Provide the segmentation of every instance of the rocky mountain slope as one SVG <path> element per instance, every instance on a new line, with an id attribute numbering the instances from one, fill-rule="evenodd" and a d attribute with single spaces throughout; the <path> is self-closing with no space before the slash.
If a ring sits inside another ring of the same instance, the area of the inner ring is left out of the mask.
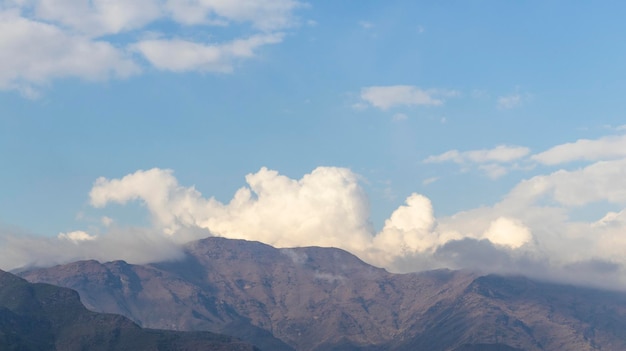
<path id="1" fill-rule="evenodd" d="M 227 350 L 238 351 L 255 350 L 253 346 L 226 336 L 205 332 L 180 332 L 142 329 L 126 318 L 118 315 L 105 314 L 88 311 L 80 302 L 78 294 L 74 291 L 46 284 L 32 284 L 7 272 L 0 271 L 0 350 L 40 351 L 61 350 L 157 350 L 161 351 L 190 350 Z"/>
<path id="2" fill-rule="evenodd" d="M 131 265 L 121 261 L 102 263 L 86 261 L 21 273 L 29 281 L 57 284 L 77 290 L 86 306 L 96 311 L 118 313 L 128 317 L 145 327 L 179 330 L 206 330 L 234 335 L 267 350 L 427 350 L 431 351 L 492 350 L 496 351 L 537 350 L 626 350 L 626 294 L 537 282 L 520 277 L 481 276 L 471 272 L 442 270 L 410 274 L 393 274 L 366 264 L 345 251 L 329 248 L 308 248 L 278 249 L 256 242 L 218 238 L 208 238 L 187 245 L 185 259 L 177 262 L 164 262 L 147 265 Z"/>

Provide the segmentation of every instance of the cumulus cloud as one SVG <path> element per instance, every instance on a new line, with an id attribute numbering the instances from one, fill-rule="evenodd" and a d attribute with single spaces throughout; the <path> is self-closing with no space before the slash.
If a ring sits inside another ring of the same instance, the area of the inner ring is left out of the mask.
<path id="1" fill-rule="evenodd" d="M 111 0 L 32 0 L 3 3 L 0 7 L 0 90 L 17 90 L 28 96 L 36 96 L 38 91 L 55 79 L 69 77 L 91 80 L 104 80 L 114 78 L 124 78 L 140 73 L 148 63 L 155 68 L 170 71 L 231 72 L 235 63 L 243 59 L 254 57 L 261 46 L 282 42 L 284 34 L 279 31 L 297 24 L 294 14 L 295 10 L 305 6 L 301 2 L 290 0 L 236 0 L 232 1 L 210 0 L 141 0 L 133 1 Z M 223 26 L 237 25 L 250 27 L 248 36 L 214 37 L 210 43 L 197 34 L 214 25 Z M 194 37 L 184 37 L 188 31 L 166 33 L 152 33 L 149 26 L 156 21 L 172 22 L 176 25 L 197 26 Z M 139 39 L 147 37 L 157 37 L 151 40 Z M 139 60 L 142 55 L 145 61 Z"/>
<path id="2" fill-rule="evenodd" d="M 507 174 L 510 167 L 517 167 L 517 164 L 509 165 L 525 157 L 530 153 L 530 148 L 519 146 L 497 145 L 496 148 L 475 150 L 461 152 L 455 149 L 447 151 L 438 155 L 432 155 L 426 158 L 423 162 L 428 163 L 435 163 L 452 162 L 466 167 L 474 164 L 478 164 L 478 168 L 487 174 L 491 178 L 495 179 Z M 502 164 L 510 164 L 505 167 L 506 166 Z"/>
<path id="3" fill-rule="evenodd" d="M 531 231 L 527 227 L 515 220 L 504 217 L 500 217 L 491 223 L 484 235 L 484 237 L 494 244 L 504 246 L 515 249 L 518 248 L 531 241 L 532 237 Z"/>
<path id="4" fill-rule="evenodd" d="M 34 264 L 43 265 L 87 258 L 103 260 L 120 259 L 140 263 L 182 257 L 181 245 L 192 240 L 212 235 L 238 239 L 257 240 L 282 248 L 281 252 L 296 263 L 306 262 L 307 257 L 287 248 L 306 246 L 338 247 L 350 251 L 366 261 L 396 272 L 407 272 L 440 267 L 478 269 L 488 272 L 524 274 L 539 278 L 614 287 L 626 287 L 626 235 L 626 191 L 626 159 L 596 162 L 584 168 L 570 171 L 563 170 L 522 180 L 498 203 L 455 213 L 449 216 L 436 216 L 432 201 L 422 194 L 412 193 L 389 217 L 378 233 L 371 224 L 367 196 L 359 183 L 359 176 L 346 168 L 320 167 L 295 180 L 265 167 L 244 177 L 246 184 L 236 191 L 231 200 L 225 203 L 203 195 L 193 187 L 180 185 L 172 171 L 160 169 L 141 170 L 117 179 L 98 178 L 89 195 L 91 205 L 96 208 L 137 201 L 143 204 L 153 220 L 151 228 L 121 228 L 103 225 L 97 231 L 76 231 L 45 239 L 4 234 L 0 238 L 0 267 L 7 269 Z M 569 218 L 574 208 L 596 202 L 609 203 L 619 208 L 590 221 Z M 516 158 L 499 153 L 479 152 L 474 160 L 511 160 Z"/>
<path id="5" fill-rule="evenodd" d="M 195 188 L 181 186 L 170 170 L 154 169 L 136 172 L 119 179 L 100 178 L 95 183 L 90 194 L 91 204 L 97 208 L 113 203 L 123 204 L 136 200 L 141 201 L 152 215 L 156 227 L 177 242 L 183 242 L 191 237 L 179 238 L 181 230 L 187 228 L 200 228 L 198 235 L 212 234 L 223 237 L 261 241 L 277 247 L 320 246 L 342 248 L 356 254 L 372 263 L 394 270 L 416 269 L 415 265 L 410 268 L 404 264 L 431 256 L 438 248 L 450 241 L 468 237 L 478 240 L 486 240 L 510 250 L 519 249 L 533 240 L 531 230 L 513 216 L 482 216 L 483 221 L 467 228 L 468 222 L 453 223 L 444 219 L 441 223 L 435 216 L 431 201 L 423 195 L 413 193 L 391 215 L 380 232 L 376 234 L 369 220 L 368 198 L 358 183 L 358 176 L 348 169 L 331 167 L 320 167 L 298 180 L 291 179 L 265 168 L 246 176 L 247 186 L 240 188 L 229 203 L 222 203 L 212 198 L 204 198 Z M 300 259 L 286 249 L 284 253 L 296 261 Z"/>
<path id="6" fill-rule="evenodd" d="M 591 161 L 622 158 L 626 156 L 626 134 L 615 136 L 607 136 L 595 140 L 585 139 L 580 139 L 572 143 L 567 143 L 555 146 L 545 151 L 532 156 L 532 159 L 540 163 L 548 165 L 555 165 L 580 160 L 587 161 Z"/>
<path id="7" fill-rule="evenodd" d="M 407 85 L 397 85 L 393 86 L 372 86 L 362 88 L 360 96 L 362 103 L 384 110 L 398 106 L 417 106 L 421 105 L 428 106 L 438 106 L 443 104 L 445 98 L 457 95 L 458 93 L 452 90 L 432 89 L 425 90 L 418 87 Z"/>
<path id="8" fill-rule="evenodd" d="M 124 203 L 136 199 L 141 200 L 152 214 L 156 224 L 167 233 L 174 234 L 179 228 L 193 226 L 206 229 L 215 234 L 224 237 L 257 240 L 279 247 L 309 245 L 341 247 L 350 250 L 363 250 L 370 240 L 371 230 L 367 197 L 357 181 L 358 177 L 347 169 L 328 167 L 319 167 L 299 180 L 294 180 L 262 167 L 259 172 L 246 176 L 247 187 L 241 187 L 227 205 L 212 198 L 206 199 L 195 189 L 180 186 L 171 171 L 158 169 L 137 172 L 120 179 L 109 180 L 102 178 L 97 180 L 90 194 L 91 202 L 95 207 L 102 207 L 109 203 Z"/>

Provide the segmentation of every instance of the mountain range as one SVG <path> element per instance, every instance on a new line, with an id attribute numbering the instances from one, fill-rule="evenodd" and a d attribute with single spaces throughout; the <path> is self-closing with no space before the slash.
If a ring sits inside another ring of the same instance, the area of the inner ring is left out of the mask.
<path id="1" fill-rule="evenodd" d="M 316 247 L 279 249 L 257 242 L 210 237 L 186 245 L 184 260 L 137 265 L 119 261 L 108 262 L 86 261 L 24 271 L 19 274 L 30 282 L 54 284 L 76 290 L 85 306 L 94 311 L 124 315 L 142 327 L 180 331 L 206 331 L 231 335 L 255 345 L 264 350 L 372 350 L 487 351 L 626 350 L 626 293 L 534 281 L 520 276 L 484 275 L 469 271 L 438 270 L 407 274 L 393 274 L 365 263 L 350 253 L 337 249 Z"/>
<path id="2" fill-rule="evenodd" d="M 88 311 L 80 302 L 78 294 L 72 290 L 42 283 L 32 284 L 10 273 L 0 271 L 0 350 L 12 351 L 89 350 L 152 350 L 157 351 L 214 350 L 251 351 L 256 349 L 252 346 L 230 337 L 206 332 L 180 332 L 160 330 L 144 329 L 126 318 L 119 315 L 105 314 Z"/>

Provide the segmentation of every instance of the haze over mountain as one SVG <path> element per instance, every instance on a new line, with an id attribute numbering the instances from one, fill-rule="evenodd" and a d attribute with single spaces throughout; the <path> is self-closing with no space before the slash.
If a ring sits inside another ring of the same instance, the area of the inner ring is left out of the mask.
<path id="1" fill-rule="evenodd" d="M 141 328 L 126 318 L 118 315 L 95 313 L 87 310 L 80 302 L 78 294 L 72 290 L 41 283 L 31 284 L 23 279 L 0 270 L 0 350 L 11 351 L 42 351 L 61 350 L 68 351 L 91 350 L 133 350 L 186 351 L 204 350 L 219 351 L 251 351 L 256 350 L 253 346 L 227 336 L 204 332 L 179 332 Z"/>
<path id="2" fill-rule="evenodd" d="M 407 274 L 393 274 L 367 264 L 343 250 L 317 247 L 280 249 L 256 242 L 211 237 L 185 245 L 184 259 L 135 266 L 122 261 L 107 262 L 85 261 L 20 273 L 30 281 L 57 284 L 77 290 L 86 306 L 97 311 L 121 313 L 145 327 L 181 330 L 206 330 L 231 334 L 268 350 L 413 350 L 426 349 L 431 351 L 492 350 L 558 351 L 563 350 L 599 350 L 620 351 L 626 348 L 626 294 L 533 281 L 526 278 L 479 274 L 468 271 L 441 270 Z"/>

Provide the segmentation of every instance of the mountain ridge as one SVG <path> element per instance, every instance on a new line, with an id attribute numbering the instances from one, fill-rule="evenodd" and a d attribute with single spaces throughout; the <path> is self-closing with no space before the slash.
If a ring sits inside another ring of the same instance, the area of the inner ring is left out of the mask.
<path id="1" fill-rule="evenodd" d="M 626 294 L 536 281 L 527 278 L 477 274 L 473 272 L 442 270 L 403 274 L 394 274 L 367 264 L 351 254 L 339 249 L 314 247 L 279 249 L 261 243 L 211 237 L 188 244 L 185 248 L 185 258 L 179 261 L 134 265 L 119 261 L 104 263 L 85 261 L 20 273 L 29 280 L 59 284 L 78 290 L 86 304 L 95 310 L 120 313 L 147 327 L 180 330 L 206 330 L 233 335 L 265 349 L 280 350 L 403 350 L 426 349 L 436 351 L 471 350 L 482 344 L 483 349 L 528 351 L 573 349 L 580 350 L 626 350 L 626 338 L 620 330 L 626 330 Z"/>
<path id="2" fill-rule="evenodd" d="M 34 351 L 63 350 L 132 350 L 186 351 L 196 350 L 251 351 L 256 350 L 253 346 L 227 336 L 204 332 L 178 332 L 163 330 L 143 329 L 122 315 L 105 314 L 88 311 L 80 302 L 79 294 L 73 290 L 42 283 L 31 283 L 10 273 L 0 270 L 0 349 L 5 350 Z"/>

